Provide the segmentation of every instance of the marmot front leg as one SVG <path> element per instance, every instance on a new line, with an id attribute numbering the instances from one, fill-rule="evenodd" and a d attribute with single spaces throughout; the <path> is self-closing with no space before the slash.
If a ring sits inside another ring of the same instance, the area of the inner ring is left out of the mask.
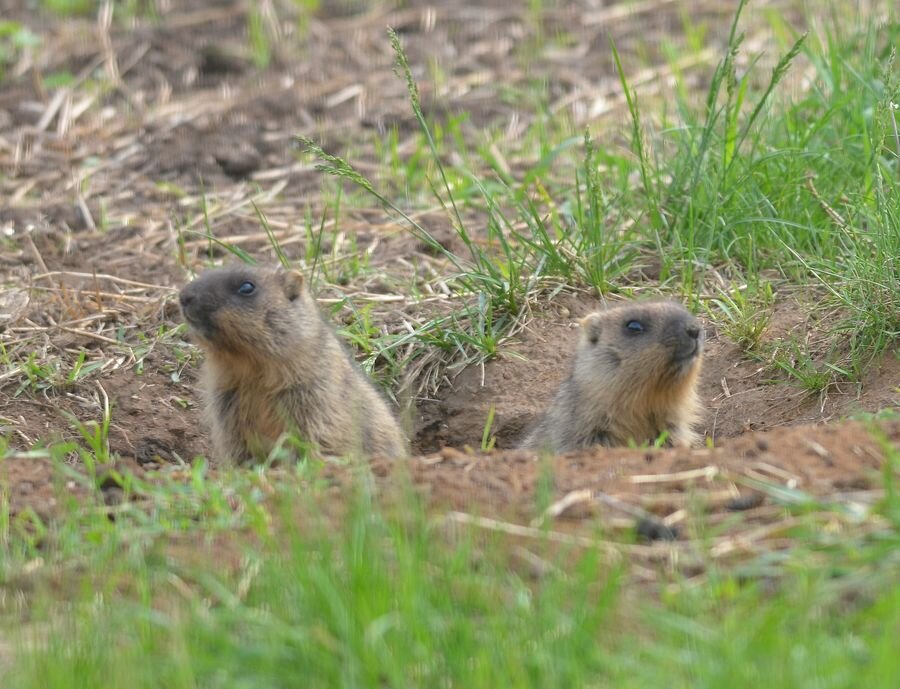
<path id="1" fill-rule="evenodd" d="M 248 462 L 252 457 L 249 449 L 240 432 L 241 426 L 239 415 L 239 393 L 233 389 L 208 391 L 208 421 L 212 430 L 213 449 L 216 457 L 223 459 L 232 464 L 239 465 Z"/>

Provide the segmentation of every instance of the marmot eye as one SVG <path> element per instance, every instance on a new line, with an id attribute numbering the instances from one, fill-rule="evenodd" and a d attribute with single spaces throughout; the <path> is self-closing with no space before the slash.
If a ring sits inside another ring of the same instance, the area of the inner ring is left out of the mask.
<path id="1" fill-rule="evenodd" d="M 248 296 L 254 293 L 256 288 L 253 282 L 247 281 L 243 281 L 240 285 L 237 290 L 238 293 L 245 296 Z"/>
<path id="2" fill-rule="evenodd" d="M 626 328 L 633 333 L 640 333 L 644 331 L 644 325 L 639 321 L 635 320 L 631 320 L 626 323 Z"/>

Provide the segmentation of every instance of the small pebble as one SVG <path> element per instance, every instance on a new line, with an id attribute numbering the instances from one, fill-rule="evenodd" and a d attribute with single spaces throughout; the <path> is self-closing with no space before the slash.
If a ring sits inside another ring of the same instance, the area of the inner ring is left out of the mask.
<path id="1" fill-rule="evenodd" d="M 637 521 L 636 528 L 636 532 L 639 538 L 648 541 L 663 540 L 668 541 L 672 541 L 676 539 L 678 535 L 678 530 L 674 527 L 670 527 L 657 520 L 646 518 L 642 518 Z"/>
<path id="2" fill-rule="evenodd" d="M 752 493 L 745 495 L 739 496 L 730 500 L 726 503 L 725 508 L 730 511 L 745 511 L 760 506 L 764 500 L 763 494 L 759 493 Z"/>

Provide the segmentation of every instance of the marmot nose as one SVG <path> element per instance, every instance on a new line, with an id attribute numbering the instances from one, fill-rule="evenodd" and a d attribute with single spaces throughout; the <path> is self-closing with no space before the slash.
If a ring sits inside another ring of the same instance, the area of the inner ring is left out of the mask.
<path id="1" fill-rule="evenodd" d="M 179 300 L 182 308 L 188 307 L 194 299 L 193 295 L 192 295 L 186 290 L 182 290 L 179 296 Z"/>
<path id="2" fill-rule="evenodd" d="M 700 328 L 696 325 L 688 325 L 685 330 L 686 333 L 690 338 L 695 339 L 699 338 L 700 334 Z"/>

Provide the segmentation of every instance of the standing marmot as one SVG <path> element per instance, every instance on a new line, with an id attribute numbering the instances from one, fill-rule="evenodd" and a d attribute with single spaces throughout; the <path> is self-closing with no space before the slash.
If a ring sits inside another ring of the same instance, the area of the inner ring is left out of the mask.
<path id="1" fill-rule="evenodd" d="M 521 447 L 558 453 L 597 444 L 606 446 L 625 445 L 631 440 L 637 443 L 652 443 L 664 432 L 668 432 L 667 443 L 688 446 L 696 443 L 699 437 L 690 427 L 697 420 L 699 403 L 695 386 L 700 372 L 704 335 L 699 322 L 679 304 L 672 302 L 629 303 L 591 314 L 581 321 L 582 328 L 571 373 L 561 386 L 539 424 L 523 441 Z"/>
<path id="2" fill-rule="evenodd" d="M 324 454 L 345 455 L 352 452 L 398 456 L 406 454 L 406 441 L 393 414 L 323 319 L 314 300 L 304 286 L 303 274 L 296 271 L 235 266 L 207 271 L 180 290 L 181 309 L 206 355 L 202 381 L 215 452 L 222 459 L 238 462 L 265 457 L 279 436 L 287 430 L 296 431 L 301 438 L 317 444 Z"/>

